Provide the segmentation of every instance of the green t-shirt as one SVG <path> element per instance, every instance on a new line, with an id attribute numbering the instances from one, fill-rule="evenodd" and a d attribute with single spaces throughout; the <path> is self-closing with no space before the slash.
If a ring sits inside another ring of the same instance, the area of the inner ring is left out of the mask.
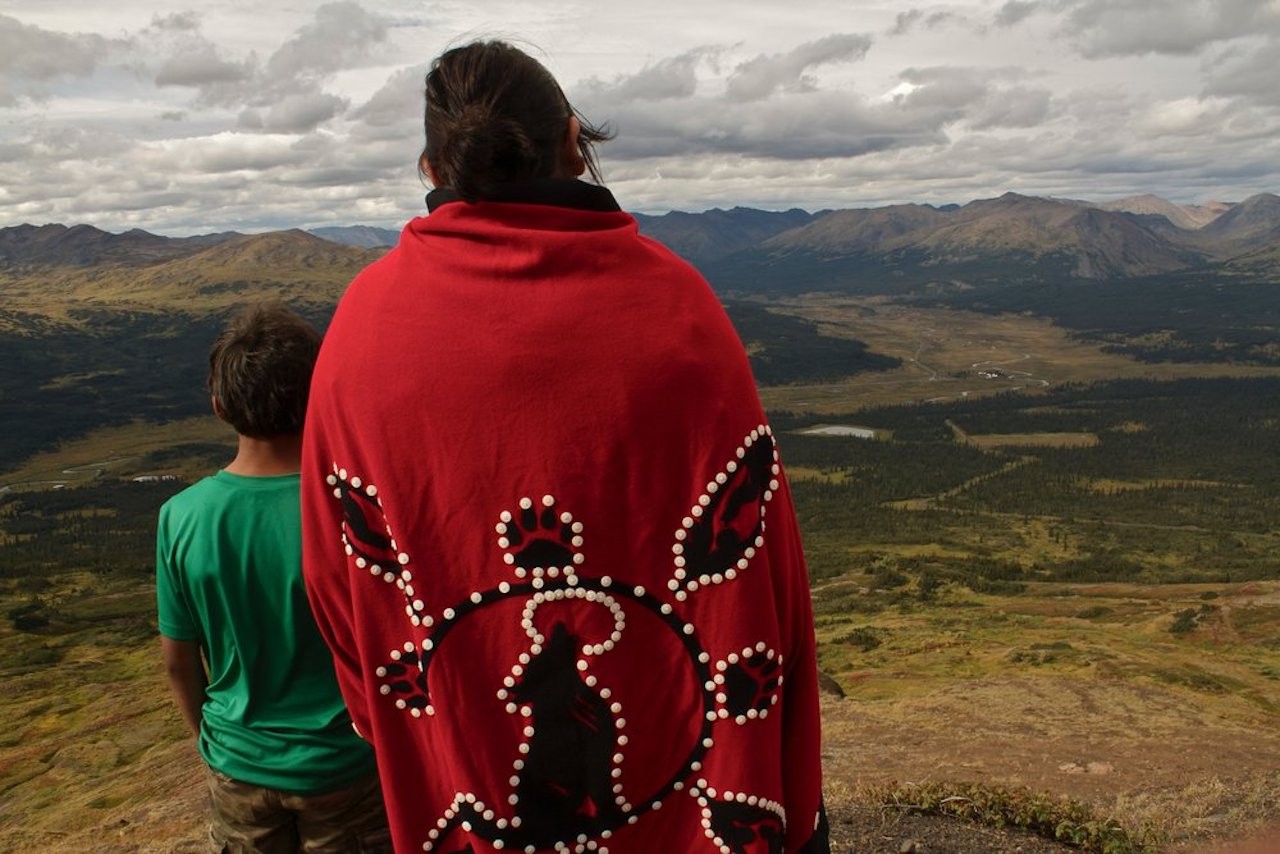
<path id="1" fill-rule="evenodd" d="M 336 682 L 331 656 L 315 626 L 301 576 L 300 475 L 245 477 L 221 471 L 174 496 L 160 510 L 157 540 L 157 590 L 159 631 L 169 639 L 199 642 L 209 665 L 209 680 L 198 742 L 199 751 L 210 767 L 238 781 L 300 793 L 315 793 L 341 787 L 375 768 L 372 749 L 355 734 Z"/>

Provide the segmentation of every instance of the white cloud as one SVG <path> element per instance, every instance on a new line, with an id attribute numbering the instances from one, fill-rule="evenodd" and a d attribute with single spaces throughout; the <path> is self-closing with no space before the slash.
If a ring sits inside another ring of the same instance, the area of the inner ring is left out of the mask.
<path id="1" fill-rule="evenodd" d="M 1196 136 L 1216 132 L 1229 114 L 1229 105 L 1217 100 L 1204 100 L 1194 97 L 1187 97 L 1171 101 L 1160 102 L 1149 105 L 1135 118 L 1142 130 L 1150 136 Z"/>

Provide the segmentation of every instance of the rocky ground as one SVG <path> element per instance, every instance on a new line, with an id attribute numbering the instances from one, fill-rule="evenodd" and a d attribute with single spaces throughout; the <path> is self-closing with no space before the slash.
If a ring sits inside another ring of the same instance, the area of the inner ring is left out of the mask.
<path id="1" fill-rule="evenodd" d="M 1053 854 L 1077 849 L 1013 829 L 983 827 L 947 817 L 918 815 L 870 805 L 850 805 L 833 809 L 830 814 L 832 849 L 833 854 L 957 854 Z"/>

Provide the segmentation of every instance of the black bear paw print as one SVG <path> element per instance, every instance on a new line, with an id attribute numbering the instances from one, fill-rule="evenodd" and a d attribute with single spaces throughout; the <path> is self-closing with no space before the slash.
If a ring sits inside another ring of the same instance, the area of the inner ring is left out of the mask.
<path id="1" fill-rule="evenodd" d="M 379 691 L 384 696 L 394 696 L 396 707 L 408 711 L 415 717 L 434 714 L 434 709 L 430 703 L 425 672 L 425 657 L 418 654 L 411 643 L 406 643 L 404 651 L 396 650 L 391 652 L 391 661 L 377 668 L 376 674 L 382 681 Z"/>
<path id="2" fill-rule="evenodd" d="M 523 578 L 528 574 L 535 578 L 573 575 L 575 567 L 583 562 L 584 557 L 581 551 L 583 524 L 574 520 L 570 512 L 558 512 L 555 499 L 550 495 L 544 495 L 539 502 L 527 497 L 521 499 L 517 511 L 503 511 L 496 527 L 499 547 L 503 549 L 505 563 L 515 567 L 516 576 Z"/>
<path id="3" fill-rule="evenodd" d="M 778 702 L 780 688 L 783 681 L 781 656 L 763 642 L 759 642 L 755 647 L 746 647 L 739 653 L 731 653 L 725 660 L 718 662 L 713 680 L 716 686 L 716 698 L 719 718 L 733 717 L 739 725 L 750 719 L 766 718 L 770 708 Z"/>

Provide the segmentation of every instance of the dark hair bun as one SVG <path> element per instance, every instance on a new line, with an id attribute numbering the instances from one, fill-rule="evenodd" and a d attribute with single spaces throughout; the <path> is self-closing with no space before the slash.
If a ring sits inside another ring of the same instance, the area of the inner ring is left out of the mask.
<path id="1" fill-rule="evenodd" d="M 479 42 L 452 49 L 436 59 L 425 81 L 426 108 L 425 125 L 427 144 L 419 163 L 428 162 L 440 185 L 450 187 L 469 202 L 492 197 L 501 184 L 532 178 L 551 177 L 556 174 L 565 143 L 566 123 L 574 113 L 556 81 L 541 64 L 507 43 Z M 578 119 L 581 127 L 577 144 L 593 177 L 600 179 L 590 144 L 609 138 L 609 134 Z"/>
<path id="2" fill-rule="evenodd" d="M 449 136 L 448 145 L 444 146 L 454 176 L 453 187 L 464 199 L 486 198 L 499 184 L 536 176 L 541 169 L 539 150 L 522 125 L 513 118 L 496 115 L 488 103 L 471 103 L 461 110 Z"/>

